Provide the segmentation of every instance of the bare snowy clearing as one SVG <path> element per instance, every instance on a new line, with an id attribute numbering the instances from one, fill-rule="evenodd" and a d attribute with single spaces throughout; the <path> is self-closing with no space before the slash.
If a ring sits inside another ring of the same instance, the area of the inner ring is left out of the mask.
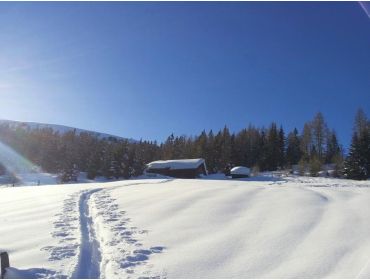
<path id="1" fill-rule="evenodd" d="M 169 278 L 336 278 L 370 278 L 370 182 L 301 177 L 273 178 L 269 176 L 239 180 L 188 180 L 174 179 L 132 180 L 119 182 L 10 188 L 0 188 L 0 249 L 9 251 L 12 268 L 7 272 L 7 277 L 86 278 L 138 278 L 142 277 Z"/>

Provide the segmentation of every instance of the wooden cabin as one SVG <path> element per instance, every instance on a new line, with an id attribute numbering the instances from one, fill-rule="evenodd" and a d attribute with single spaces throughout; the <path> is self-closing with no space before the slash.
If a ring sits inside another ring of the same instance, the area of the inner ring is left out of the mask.
<path id="1" fill-rule="evenodd" d="M 145 172 L 151 174 L 158 174 L 176 178 L 197 178 L 203 175 L 207 175 L 208 173 L 206 167 L 205 160 L 201 158 L 197 159 L 189 159 L 167 160 L 161 160 L 152 162 L 147 165 Z"/>

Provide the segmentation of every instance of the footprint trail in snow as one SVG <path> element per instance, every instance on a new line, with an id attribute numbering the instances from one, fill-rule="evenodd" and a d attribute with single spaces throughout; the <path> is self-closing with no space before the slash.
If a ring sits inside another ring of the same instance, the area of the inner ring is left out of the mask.
<path id="1" fill-rule="evenodd" d="M 114 199 L 110 195 L 110 189 L 97 188 L 78 192 L 71 195 L 64 201 L 63 212 L 57 215 L 52 236 L 58 240 L 58 246 L 47 246 L 41 249 L 50 253 L 49 261 L 61 261 L 61 268 L 74 278 L 165 278 L 167 274 L 163 271 L 156 271 L 149 261 L 151 255 L 162 253 L 165 247 L 161 246 L 144 247 L 141 242 L 149 232 L 133 226 L 125 211 L 120 210 Z M 75 267 L 64 268 L 63 260 L 75 258 Z"/>
<path id="2" fill-rule="evenodd" d="M 161 271 L 156 271 L 149 262 L 150 255 L 161 253 L 166 248 L 162 246 L 156 246 L 145 248 L 140 241 L 148 234 L 148 230 L 142 230 L 132 225 L 130 218 L 128 218 L 126 212 L 120 210 L 115 202 L 115 199 L 110 196 L 108 188 L 100 192 L 96 193 L 92 196 L 91 206 L 94 212 L 94 217 L 99 228 L 98 233 L 98 237 L 102 250 L 102 272 L 101 276 L 104 278 L 165 278 L 165 272 Z"/>

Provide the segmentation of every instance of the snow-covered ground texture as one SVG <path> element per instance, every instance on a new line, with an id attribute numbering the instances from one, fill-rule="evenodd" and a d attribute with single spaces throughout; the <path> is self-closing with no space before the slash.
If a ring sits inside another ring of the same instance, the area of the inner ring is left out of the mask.
<path id="1" fill-rule="evenodd" d="M 9 252 L 11 267 L 6 274 L 6 278 L 169 278 L 370 278 L 370 183 L 335 179 L 296 177 L 279 178 L 269 177 L 257 177 L 240 180 L 198 180 L 164 179 L 131 180 L 118 182 L 6 188 L 0 189 L 0 250 Z"/>

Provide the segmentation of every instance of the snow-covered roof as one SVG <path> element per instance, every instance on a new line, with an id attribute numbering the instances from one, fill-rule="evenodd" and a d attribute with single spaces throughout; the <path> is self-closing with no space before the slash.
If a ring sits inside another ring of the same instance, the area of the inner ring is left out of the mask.
<path id="1" fill-rule="evenodd" d="M 197 158 L 199 159 L 189 159 L 169 160 L 161 160 L 152 162 L 148 164 L 147 163 L 147 168 L 150 169 L 163 169 L 168 168 L 173 170 L 180 169 L 194 169 L 199 167 L 200 165 L 205 163 L 205 160 L 201 158 Z"/>
<path id="2" fill-rule="evenodd" d="M 237 166 L 233 168 L 232 168 L 230 172 L 231 174 L 238 175 L 249 175 L 250 173 L 250 168 L 242 166 Z"/>

